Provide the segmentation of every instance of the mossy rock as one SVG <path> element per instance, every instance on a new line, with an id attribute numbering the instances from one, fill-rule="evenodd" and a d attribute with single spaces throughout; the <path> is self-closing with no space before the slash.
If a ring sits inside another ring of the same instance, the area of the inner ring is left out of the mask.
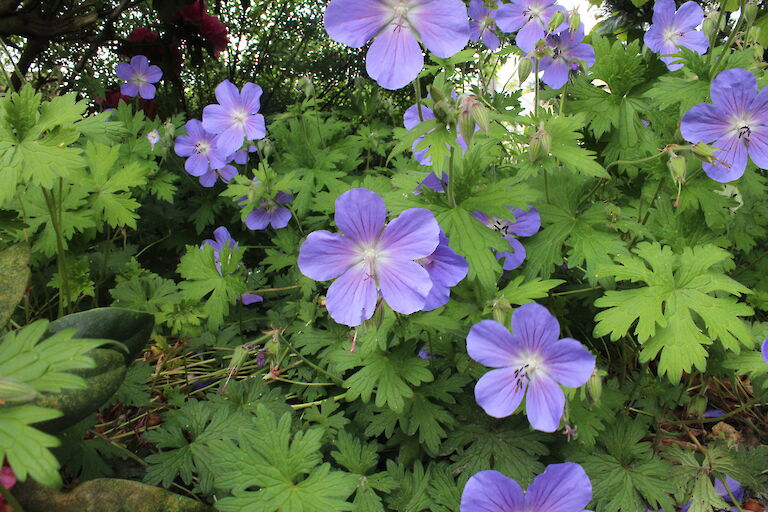
<path id="1" fill-rule="evenodd" d="M 130 480 L 102 478 L 84 482 L 71 491 L 66 493 L 45 487 L 31 480 L 13 487 L 13 493 L 26 512 L 203 512 L 213 512 L 213 508 L 189 498 L 181 496 L 161 488 Z"/>
<path id="2" fill-rule="evenodd" d="M 86 353 L 94 360 L 95 368 L 69 371 L 82 377 L 86 380 L 86 388 L 80 389 L 65 389 L 57 393 L 45 393 L 33 401 L 33 405 L 55 409 L 62 412 L 63 416 L 43 422 L 35 424 L 36 428 L 52 434 L 57 433 L 79 422 L 90 414 L 99 410 L 121 386 L 127 372 L 123 354 L 111 349 L 97 348 Z"/>
<path id="3" fill-rule="evenodd" d="M 72 329 L 76 331 L 74 337 L 82 339 L 104 339 L 115 340 L 125 345 L 129 351 L 124 356 L 126 366 L 138 357 L 144 349 L 152 333 L 154 326 L 154 315 L 118 308 L 96 308 L 90 310 L 68 315 L 50 323 L 48 333 L 52 334 L 67 329 Z"/>

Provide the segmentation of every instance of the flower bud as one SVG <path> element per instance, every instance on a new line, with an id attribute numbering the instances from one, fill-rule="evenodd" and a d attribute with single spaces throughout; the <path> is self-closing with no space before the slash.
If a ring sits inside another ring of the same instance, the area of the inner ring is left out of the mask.
<path id="1" fill-rule="evenodd" d="M 743 13 L 747 26 L 753 24 L 757 16 L 758 12 L 758 8 L 757 3 L 753 0 L 749 0 L 744 7 Z"/>
<path id="2" fill-rule="evenodd" d="M 447 100 L 450 96 L 441 89 L 432 85 L 429 90 L 429 95 L 436 103 Z"/>
<path id="3" fill-rule="evenodd" d="M 757 26 L 752 26 L 749 30 L 746 39 L 746 43 L 752 45 L 756 44 L 760 38 L 761 34 L 761 27 Z"/>
<path id="4" fill-rule="evenodd" d="M 314 85 L 311 79 L 306 76 L 302 76 L 297 82 L 297 87 L 296 85 L 297 90 L 303 91 L 307 99 L 313 97 L 315 93 Z"/>
<path id="5" fill-rule="evenodd" d="M 684 184 L 686 180 L 687 163 L 685 157 L 677 155 L 671 155 L 668 163 L 668 167 L 671 173 L 674 182 L 678 184 Z"/>
<path id="6" fill-rule="evenodd" d="M 492 308 L 492 313 L 494 320 L 506 326 L 508 322 L 508 315 L 511 310 L 511 305 L 505 297 L 501 297 L 496 299 L 493 303 Z"/>
<path id="7" fill-rule="evenodd" d="M 718 31 L 717 22 L 718 14 L 719 13 L 715 12 L 705 17 L 702 25 L 702 29 L 708 40 L 712 39 Z"/>
<path id="8" fill-rule="evenodd" d="M 551 153 L 552 141 L 551 135 L 546 130 L 540 129 L 538 135 L 541 140 L 541 146 L 547 156 Z"/>
<path id="9" fill-rule="evenodd" d="M 592 403 L 595 404 L 599 403 L 602 394 L 603 386 L 603 381 L 602 379 L 605 372 L 600 370 L 595 369 L 592 375 L 587 382 L 586 387 L 586 391 Z"/>
<path id="10" fill-rule="evenodd" d="M 523 57 L 518 66 L 518 77 L 520 84 L 523 84 L 530 75 L 532 71 L 533 65 L 531 59 Z"/>
<path id="11" fill-rule="evenodd" d="M 550 20 L 548 27 L 548 32 L 553 32 L 557 30 L 557 28 L 565 22 L 565 15 L 563 11 L 558 10 L 554 14 Z"/>
<path id="12" fill-rule="evenodd" d="M 575 33 L 579 28 L 581 24 L 580 17 L 576 9 L 569 14 L 569 30 Z"/>
<path id="13" fill-rule="evenodd" d="M 452 118 L 454 113 L 453 110 L 446 99 L 438 101 L 434 104 L 433 112 L 437 120 L 446 125 L 451 124 Z"/>
<path id="14" fill-rule="evenodd" d="M 265 138 L 258 140 L 256 144 L 258 148 L 264 159 L 267 159 L 272 154 L 274 147 L 270 139 L 265 137 Z"/>
<path id="15" fill-rule="evenodd" d="M 706 144 L 699 142 L 692 147 L 692 151 L 694 155 L 703 161 L 711 164 L 715 163 L 717 159 L 714 154 L 715 148 Z"/>
<path id="16" fill-rule="evenodd" d="M 536 135 L 531 138 L 529 145 L 529 153 L 528 151 L 530 162 L 533 163 L 537 160 L 540 154 L 541 150 L 541 139 Z"/>

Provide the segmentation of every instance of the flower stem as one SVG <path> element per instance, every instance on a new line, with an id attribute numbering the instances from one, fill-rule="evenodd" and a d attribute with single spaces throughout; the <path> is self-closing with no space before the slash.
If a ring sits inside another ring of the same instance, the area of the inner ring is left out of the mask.
<path id="1" fill-rule="evenodd" d="M 420 80 L 418 76 L 414 79 L 413 83 L 415 91 L 416 100 L 417 106 L 417 111 L 419 118 L 420 122 L 424 122 L 422 111 L 422 101 Z"/>
<path id="2" fill-rule="evenodd" d="M 319 405 L 329 400 L 338 401 L 342 400 L 346 396 L 346 392 L 339 395 L 307 403 L 292 405 L 290 407 L 295 410 L 297 410 Z"/>
<path id="3" fill-rule="evenodd" d="M 641 163 L 657 159 L 667 153 L 663 150 L 658 153 L 649 157 L 644 158 L 635 160 L 618 160 L 609 164 L 604 168 L 607 170 L 614 165 L 633 164 Z"/>
<path id="4" fill-rule="evenodd" d="M 5 486 L 0 482 L 0 495 L 11 505 L 12 509 L 16 512 L 24 512 L 23 508 L 17 500 Z"/>
<path id="5" fill-rule="evenodd" d="M 337 376 L 333 375 L 326 370 L 322 368 L 308 360 L 285 339 L 281 337 L 281 341 L 293 352 L 306 364 L 315 370 L 331 379 L 335 383 L 340 386 L 343 385 L 343 380 Z"/>
<path id="6" fill-rule="evenodd" d="M 538 119 L 539 103 L 539 60 L 537 57 L 535 60 L 534 83 L 534 117 Z"/>
<path id="7" fill-rule="evenodd" d="M 711 72 L 711 78 L 714 79 L 719 72 L 719 69 L 724 60 L 725 56 L 729 51 L 732 43 L 741 26 L 744 19 L 744 7 L 747 0 L 741 0 L 740 5 L 740 15 L 733 28 L 720 55 L 719 59 L 715 62 Z"/>
<path id="8" fill-rule="evenodd" d="M 561 117 L 564 113 L 564 107 L 566 102 L 569 82 L 566 82 L 562 92 L 560 105 L 559 110 L 559 114 Z"/>
<path id="9" fill-rule="evenodd" d="M 57 255 L 57 264 L 59 272 L 60 281 L 59 288 L 59 294 L 58 317 L 64 316 L 64 307 L 69 305 L 69 278 L 65 258 L 64 240 L 60 220 L 59 211 L 57 208 L 55 199 L 49 190 L 41 187 L 42 192 L 44 196 L 56 237 Z"/>
<path id="10" fill-rule="evenodd" d="M 709 45 L 710 52 L 708 58 L 708 67 L 711 67 L 712 61 L 714 54 L 715 44 L 717 37 L 719 34 L 721 24 L 725 13 L 725 8 L 724 10 L 721 5 L 720 11 L 718 15 L 717 22 L 716 26 L 710 38 Z"/>

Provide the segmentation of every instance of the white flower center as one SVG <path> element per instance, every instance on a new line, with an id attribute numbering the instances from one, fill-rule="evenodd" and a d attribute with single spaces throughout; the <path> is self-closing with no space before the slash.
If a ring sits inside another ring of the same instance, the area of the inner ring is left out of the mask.
<path id="1" fill-rule="evenodd" d="M 236 125 L 244 126 L 249 116 L 247 112 L 244 109 L 240 108 L 234 111 L 232 115 L 233 121 Z"/>
<path id="2" fill-rule="evenodd" d="M 195 147 L 195 151 L 199 154 L 201 154 L 205 155 L 210 151 L 211 147 L 210 143 L 207 141 L 203 140 L 196 143 Z"/>
<path id="3" fill-rule="evenodd" d="M 147 79 L 145 75 L 141 73 L 135 73 L 133 77 L 132 81 L 139 85 L 143 84 L 144 83 L 148 83 Z"/>
<path id="4" fill-rule="evenodd" d="M 680 31 L 680 30 L 673 26 L 664 31 L 663 36 L 664 41 L 672 45 L 678 46 L 678 41 L 680 37 L 684 36 L 684 33 Z"/>
<path id="5" fill-rule="evenodd" d="M 754 124 L 754 120 L 745 114 L 732 118 L 731 124 L 732 130 L 736 130 L 738 137 L 748 144 L 750 141 L 751 132 L 751 128 Z"/>
<path id="6" fill-rule="evenodd" d="M 376 242 L 372 242 L 371 244 L 362 244 L 358 247 L 359 261 L 363 262 L 367 272 L 370 277 L 375 277 L 378 264 L 384 259 L 385 253 L 378 248 Z"/>
<path id="7" fill-rule="evenodd" d="M 542 362 L 536 354 L 528 354 L 517 363 L 514 374 L 515 380 L 515 385 L 516 389 L 520 389 L 526 386 L 537 375 L 535 374 L 545 371 Z"/>

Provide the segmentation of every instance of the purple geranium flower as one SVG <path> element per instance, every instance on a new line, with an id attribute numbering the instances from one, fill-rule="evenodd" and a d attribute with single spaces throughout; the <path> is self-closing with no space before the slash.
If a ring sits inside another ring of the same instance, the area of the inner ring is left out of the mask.
<path id="1" fill-rule="evenodd" d="M 480 211 L 476 211 L 471 214 L 485 225 L 494 230 L 502 233 L 503 237 L 509 244 L 512 250 L 511 252 L 497 252 L 497 259 L 504 259 L 503 270 L 512 270 L 519 267 L 526 258 L 526 251 L 516 236 L 532 236 L 538 232 L 541 226 L 540 213 L 533 207 L 527 212 L 517 208 L 507 207 L 513 214 L 515 221 L 496 217 L 491 217 Z"/>
<path id="2" fill-rule="evenodd" d="M 343 234 L 336 234 L 323 230 L 311 233 L 300 249 L 298 265 L 302 273 L 314 280 L 323 281 L 337 278 L 328 289 L 326 303 L 329 314 L 338 323 L 355 327 L 372 316 L 377 302 L 377 289 L 393 310 L 405 314 L 410 314 L 423 309 L 432 286 L 428 271 L 415 261 L 432 255 L 439 244 L 439 225 L 430 211 L 418 208 L 407 209 L 385 227 L 386 207 L 382 198 L 370 190 L 359 188 L 345 192 L 336 201 L 335 223 Z"/>
<path id="3" fill-rule="evenodd" d="M 761 350 L 762 356 L 767 365 L 768 363 L 768 338 L 766 338 L 763 342 L 761 346 Z"/>
<path id="4" fill-rule="evenodd" d="M 515 0 L 508 4 L 503 4 L 499 7 L 495 22 L 503 32 L 512 32 L 519 31 L 516 37 L 516 44 L 526 53 L 533 51 L 538 41 L 544 39 L 546 34 L 545 30 L 555 12 L 559 10 L 565 12 L 565 8 L 559 6 L 552 0 Z M 554 31 L 558 32 L 568 26 L 566 21 Z"/>
<path id="5" fill-rule="evenodd" d="M 139 96 L 144 99 L 154 99 L 156 92 L 156 88 L 153 84 L 159 82 L 163 75 L 162 71 L 158 66 L 150 65 L 147 57 L 140 55 L 136 55 L 131 59 L 130 63 L 119 63 L 116 68 L 116 75 L 122 80 L 126 81 L 121 87 L 121 94 L 131 97 Z"/>
<path id="6" fill-rule="evenodd" d="M 511 415 L 517 408 L 528 390 L 526 400 L 526 414 L 533 428 L 545 432 L 553 432 L 558 429 L 565 403 L 565 396 L 560 386 L 579 387 L 588 381 L 595 369 L 595 357 L 579 342 L 570 338 L 558 339 L 560 330 L 558 321 L 546 308 L 535 303 L 529 303 L 517 308 L 512 317 L 512 333 L 496 321 L 484 320 L 473 326 L 467 337 L 467 348 L 469 356 L 484 365 L 495 368 L 484 375 L 475 385 L 475 397 L 478 404 L 491 416 L 499 418 Z"/>
<path id="7" fill-rule="evenodd" d="M 366 58 L 366 67 L 369 75 L 386 89 L 400 89 L 416 78 L 423 68 L 424 60 L 419 41 L 440 58 L 451 57 L 465 47 L 469 39 L 469 28 L 466 5 L 460 0 L 332 0 L 325 11 L 324 20 L 326 30 L 331 38 L 354 48 L 362 47 L 370 39 L 374 39 Z"/>
<path id="8" fill-rule="evenodd" d="M 448 244 L 449 240 L 441 231 L 439 237 L 439 244 L 433 253 L 421 261 L 422 266 L 427 270 L 433 285 L 426 299 L 423 311 L 431 311 L 446 304 L 449 300 L 450 294 L 450 288 L 456 285 L 467 276 L 468 264 L 466 259 L 451 249 Z"/>
<path id="9" fill-rule="evenodd" d="M 442 179 L 438 178 L 434 172 L 431 172 L 425 179 L 421 181 L 419 185 L 415 188 L 413 193 L 418 195 L 424 187 L 429 188 L 437 192 L 443 192 L 448 182 L 448 176 L 444 171 L 442 174 Z"/>
<path id="10" fill-rule="evenodd" d="M 443 356 L 433 354 L 429 351 L 430 347 L 427 345 L 423 345 L 418 353 L 418 357 L 425 360 L 436 359 L 442 359 Z"/>
<path id="11" fill-rule="evenodd" d="M 153 150 L 155 146 L 161 139 L 160 135 L 157 129 L 153 129 L 153 130 L 149 132 L 146 136 L 146 137 L 150 144 Z"/>
<path id="12" fill-rule="evenodd" d="M 220 153 L 227 156 L 232 155 L 243 146 L 244 138 L 249 141 L 263 138 L 266 134 L 264 115 L 258 114 L 260 107 L 261 86 L 248 82 L 244 85 L 241 92 L 228 79 L 217 86 L 215 93 L 219 104 L 208 105 L 203 110 L 203 126 L 209 132 L 216 135 L 216 146 Z"/>
<path id="13" fill-rule="evenodd" d="M 498 49 L 500 45 L 500 40 L 494 31 L 496 28 L 495 18 L 497 14 L 497 9 L 492 9 L 484 6 L 484 0 L 471 0 L 469 7 L 470 27 L 470 40 L 476 42 L 480 40 L 491 50 L 494 51 Z"/>
<path id="14" fill-rule="evenodd" d="M 223 168 L 226 163 L 219 152 L 215 147 L 214 139 L 214 135 L 207 132 L 200 121 L 194 119 L 187 122 L 185 126 L 188 135 L 180 135 L 176 140 L 174 149 L 177 155 L 184 157 L 188 157 L 185 163 L 185 168 L 188 173 L 196 177 L 201 177 L 210 173 L 211 170 L 218 170 Z"/>
<path id="15" fill-rule="evenodd" d="M 540 62 L 540 70 L 544 71 L 542 79 L 548 85 L 554 89 L 558 89 L 566 84 L 571 70 L 576 70 L 583 62 L 585 69 L 592 66 L 595 61 L 595 53 L 593 48 L 588 44 L 582 42 L 584 38 L 584 27 L 582 23 L 575 32 L 566 29 L 557 34 L 551 34 L 546 37 L 546 44 L 553 49 L 553 54 L 543 57 Z"/>
<path id="16" fill-rule="evenodd" d="M 288 194 L 281 191 L 272 200 L 261 198 L 259 208 L 254 209 L 247 217 L 245 221 L 246 226 L 252 230 L 260 230 L 265 229 L 270 225 L 275 229 L 280 229 L 287 226 L 291 217 L 291 213 L 289 209 L 282 206 L 291 202 L 293 198 L 292 194 Z"/>
<path id="17" fill-rule="evenodd" d="M 419 117 L 419 105 L 417 104 L 408 108 L 404 114 L 404 125 L 406 129 L 411 130 L 423 121 L 428 121 L 435 118 L 434 112 L 428 107 L 421 105 L 421 117 Z M 415 140 L 412 146 L 415 158 L 421 165 L 432 166 L 431 156 L 426 155 L 429 147 L 417 151 L 417 147 L 424 139 L 426 135 L 422 135 Z M 463 153 L 467 150 L 467 145 L 462 136 L 458 135 L 456 139 L 457 144 L 461 147 Z M 453 91 L 452 96 L 456 97 Z M 480 128 L 476 127 L 476 131 Z"/>
<path id="18" fill-rule="evenodd" d="M 480 472 L 474 475 L 467 481 L 462 494 L 460 508 L 462 512 L 585 512 L 585 508 L 592 499 L 592 487 L 589 478 L 580 465 L 574 463 L 550 464 L 542 474 L 538 475 L 524 493 L 516 481 L 496 471 L 489 470 Z"/>
<path id="19" fill-rule="evenodd" d="M 705 171 L 710 178 L 723 183 L 735 180 L 743 176 L 749 156 L 759 168 L 768 169 L 768 86 L 758 92 L 757 79 L 748 71 L 736 68 L 723 71 L 711 83 L 711 97 L 714 104 L 698 104 L 691 108 L 682 119 L 680 130 L 684 138 L 693 143 L 711 143 L 720 150 L 715 151 L 716 163 L 702 163 Z"/>
<path id="20" fill-rule="evenodd" d="M 224 248 L 234 249 L 238 243 L 232 237 L 227 228 L 222 226 L 214 230 L 214 240 L 207 239 L 202 242 L 200 248 L 204 249 L 206 245 L 210 245 L 213 249 L 215 265 L 220 274 L 222 273 L 221 264 L 221 253 Z M 242 304 L 247 305 L 264 301 L 262 296 L 247 293 L 241 295 L 239 298 Z"/>
<path id="21" fill-rule="evenodd" d="M 673 54 L 677 54 L 681 46 L 688 48 L 700 54 L 706 53 L 709 46 L 708 40 L 703 33 L 694 29 L 703 22 L 704 16 L 701 6 L 696 1 L 689 1 L 685 3 L 676 12 L 674 0 L 656 0 L 651 26 L 644 36 L 645 43 L 651 50 L 662 55 L 661 59 L 669 69 L 674 71 L 683 67 L 681 63 L 671 64 L 680 59 Z"/>

